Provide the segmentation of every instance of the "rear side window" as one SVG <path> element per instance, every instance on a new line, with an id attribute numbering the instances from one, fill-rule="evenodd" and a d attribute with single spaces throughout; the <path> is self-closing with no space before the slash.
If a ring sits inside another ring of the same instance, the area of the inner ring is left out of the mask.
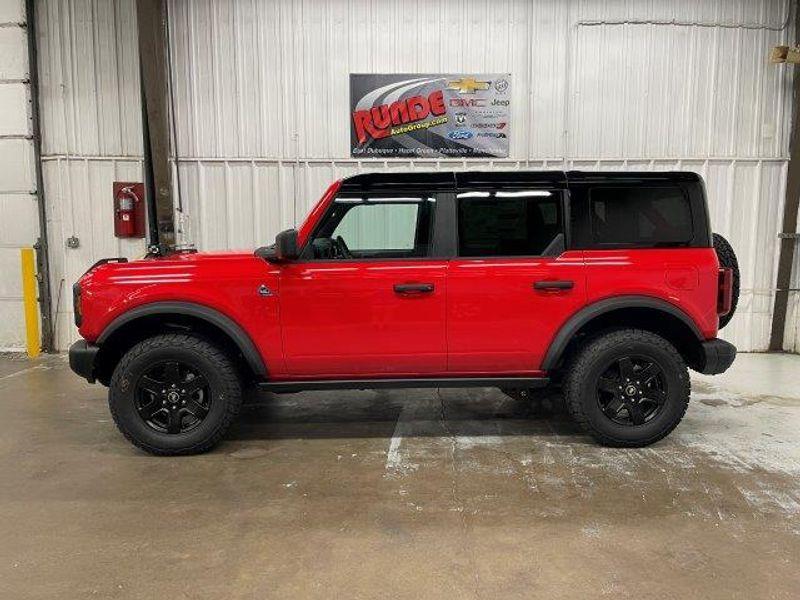
<path id="1" fill-rule="evenodd" d="M 590 206 L 592 241 L 596 245 L 670 246 L 687 244 L 693 239 L 693 224 L 690 203 L 681 189 L 677 187 L 620 187 L 618 188 L 595 188 L 590 191 Z"/>
<path id="2" fill-rule="evenodd" d="M 465 257 L 494 256 L 540 256 L 562 230 L 562 210 L 560 193 L 544 190 L 513 190 L 492 192 L 480 191 L 463 192 L 458 195 L 458 221 L 459 255 Z"/>

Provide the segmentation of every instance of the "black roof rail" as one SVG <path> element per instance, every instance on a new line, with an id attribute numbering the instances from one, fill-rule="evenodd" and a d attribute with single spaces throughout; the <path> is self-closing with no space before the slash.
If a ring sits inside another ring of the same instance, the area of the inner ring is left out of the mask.
<path id="1" fill-rule="evenodd" d="M 692 182 L 701 181 L 701 176 L 696 173 L 689 171 L 580 171 L 574 170 L 566 172 L 567 180 L 571 182 L 631 181 L 643 180 L 648 181 L 688 181 Z"/>
<path id="2" fill-rule="evenodd" d="M 387 172 L 360 173 L 343 179 L 340 190 L 344 192 L 368 192 L 391 191 L 398 188 L 409 189 L 418 188 L 423 191 L 434 189 L 454 189 L 455 185 L 454 177 L 452 171 L 418 172 Z"/>

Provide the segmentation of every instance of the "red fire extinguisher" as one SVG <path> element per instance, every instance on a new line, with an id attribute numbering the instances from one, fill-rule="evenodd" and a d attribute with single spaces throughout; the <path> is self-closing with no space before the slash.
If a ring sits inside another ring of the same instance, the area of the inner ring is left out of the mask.
<path id="1" fill-rule="evenodd" d="M 115 206 L 114 223 L 115 236 L 123 238 L 137 237 L 141 237 L 143 233 L 140 214 L 142 210 L 141 198 L 135 191 L 137 184 L 120 185 L 115 193 L 114 202 Z"/>

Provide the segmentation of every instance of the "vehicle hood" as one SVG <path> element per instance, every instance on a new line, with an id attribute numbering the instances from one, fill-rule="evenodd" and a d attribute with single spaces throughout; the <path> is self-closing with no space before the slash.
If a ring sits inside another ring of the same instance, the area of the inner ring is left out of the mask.
<path id="1" fill-rule="evenodd" d="M 238 265 L 264 265 L 264 261 L 254 256 L 253 251 L 216 251 L 214 252 L 181 252 L 162 257 L 148 257 L 126 261 L 113 259 L 106 263 L 101 262 L 91 267 L 81 279 L 81 283 L 104 282 L 125 283 L 149 275 L 165 277 L 186 278 L 203 271 L 216 271 Z"/>

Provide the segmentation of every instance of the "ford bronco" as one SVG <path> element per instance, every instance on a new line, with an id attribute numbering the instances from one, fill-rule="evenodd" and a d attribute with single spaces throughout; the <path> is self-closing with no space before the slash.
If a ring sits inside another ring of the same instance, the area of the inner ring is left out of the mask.
<path id="1" fill-rule="evenodd" d="M 279 233 L 274 244 L 249 252 L 202 253 L 179 251 L 134 261 L 106 258 L 93 267 L 73 286 L 75 319 L 82 338 L 69 349 L 71 369 L 88 380 L 108 386 L 111 414 L 122 433 L 138 447 L 155 454 L 186 454 L 210 450 L 222 437 L 241 408 L 243 387 L 251 385 L 276 392 L 329 389 L 493 386 L 518 396 L 549 384 L 560 385 L 570 416 L 600 443 L 615 446 L 643 446 L 661 439 L 676 427 L 687 409 L 690 393 L 689 368 L 709 375 L 725 371 L 733 362 L 736 348 L 716 336 L 734 314 L 740 279 L 735 254 L 723 237 L 711 233 L 703 181 L 696 173 L 535 172 L 362 173 L 332 184 L 300 227 Z"/>

